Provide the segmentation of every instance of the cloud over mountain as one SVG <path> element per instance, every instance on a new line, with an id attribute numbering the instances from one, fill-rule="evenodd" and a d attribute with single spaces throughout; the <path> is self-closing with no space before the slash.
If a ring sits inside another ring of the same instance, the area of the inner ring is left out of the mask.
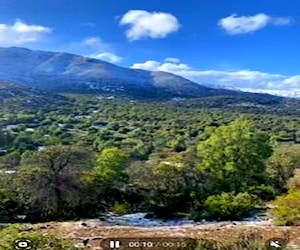
<path id="1" fill-rule="evenodd" d="M 41 25 L 29 24 L 26 23 L 21 20 L 16 20 L 14 24 L 3 24 L 5 23 L 0 24 L 0 46 L 17 46 L 26 44 L 34 42 L 36 42 L 42 39 L 44 35 L 51 32 L 51 28 L 47 27 Z"/>
<path id="2" fill-rule="evenodd" d="M 164 38 L 169 34 L 177 31 L 180 27 L 179 22 L 176 17 L 171 14 L 167 13 L 159 12 L 150 12 L 143 10 L 130 10 L 122 16 L 120 21 L 120 25 L 128 25 L 129 29 L 125 32 L 127 37 L 130 41 L 137 40 L 144 38 Z"/>
<path id="3" fill-rule="evenodd" d="M 246 69 L 244 70 L 229 71 L 223 70 L 198 70 L 194 69 L 190 66 L 179 61 L 175 62 L 171 62 L 167 59 L 162 62 L 151 60 L 146 61 L 143 63 L 137 63 L 132 65 L 131 68 L 158 71 L 163 71 L 179 75 L 200 84 L 212 86 L 229 86 L 236 89 L 253 92 L 260 92 L 274 94 L 281 94 L 288 95 L 288 92 L 300 91 L 300 75 L 289 76 L 281 74 L 268 73 Z"/>
<path id="4" fill-rule="evenodd" d="M 92 58 L 98 59 L 112 63 L 118 63 L 120 62 L 124 59 L 116 53 L 114 47 L 110 44 L 104 41 L 101 37 L 97 36 L 90 36 L 92 37 L 87 37 L 78 42 L 74 42 L 65 46 L 64 50 L 67 50 L 68 52 L 75 53 L 80 52 L 81 55 Z"/>
<path id="5" fill-rule="evenodd" d="M 122 61 L 123 59 L 123 58 L 113 53 L 109 52 L 105 52 L 103 53 L 102 53 L 91 55 L 92 58 L 94 58 L 110 62 L 111 63 L 118 63 Z"/>

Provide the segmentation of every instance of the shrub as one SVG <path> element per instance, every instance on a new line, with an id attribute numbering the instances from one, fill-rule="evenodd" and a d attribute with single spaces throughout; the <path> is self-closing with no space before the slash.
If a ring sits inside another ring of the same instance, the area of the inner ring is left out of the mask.
<path id="1" fill-rule="evenodd" d="M 22 206 L 20 202 L 14 194 L 3 188 L 0 188 L 0 222 L 5 222 L 3 223 L 10 222 L 14 222 L 16 219 L 17 215 L 21 210 Z"/>
<path id="2" fill-rule="evenodd" d="M 290 190 L 288 194 L 277 197 L 273 203 L 273 207 L 269 210 L 274 217 L 275 224 L 280 225 L 285 225 L 289 226 L 300 225 L 300 190 Z"/>
<path id="3" fill-rule="evenodd" d="M 300 188 L 300 169 L 295 169 L 293 173 L 293 177 L 290 178 L 287 182 L 287 186 L 289 190 L 299 190 Z"/>
<path id="4" fill-rule="evenodd" d="M 34 249 L 53 250 L 53 249 L 68 250 L 78 250 L 73 243 L 67 240 L 48 234 L 42 233 L 38 231 L 28 229 L 24 226 L 14 225 L 0 230 L 0 250 L 9 250 L 14 249 L 14 242 L 19 239 L 27 239 L 34 243 Z"/>
<path id="5" fill-rule="evenodd" d="M 204 212 L 207 217 L 219 220 L 238 219 L 248 216 L 255 210 L 258 204 L 257 197 L 253 196 L 248 193 L 239 193 L 235 195 L 232 193 L 224 193 L 217 195 L 209 196 L 204 203 Z"/>
<path id="6" fill-rule="evenodd" d="M 276 147 L 274 152 L 272 156 L 267 160 L 267 166 L 266 170 L 268 175 L 271 180 L 273 186 L 281 192 L 286 192 L 286 183 L 289 178 L 293 175 L 293 171 L 300 166 L 300 160 L 299 156 L 300 152 L 300 144 L 286 144 L 288 145 L 283 145 Z"/>
<path id="7" fill-rule="evenodd" d="M 276 197 L 276 193 L 275 189 L 271 186 L 266 185 L 262 184 L 264 185 L 258 185 L 247 187 L 245 190 L 246 192 L 256 196 L 260 198 L 260 199 L 264 201 L 268 201 L 272 200 Z"/>
<path id="8" fill-rule="evenodd" d="M 112 212 L 119 215 L 123 215 L 130 212 L 131 210 L 131 206 L 128 202 L 118 203 L 120 202 L 115 202 L 112 208 L 111 207 Z"/>

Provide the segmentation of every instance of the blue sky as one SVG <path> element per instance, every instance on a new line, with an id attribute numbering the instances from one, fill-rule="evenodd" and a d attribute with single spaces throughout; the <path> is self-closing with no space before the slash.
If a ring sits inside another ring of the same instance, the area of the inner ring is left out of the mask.
<path id="1" fill-rule="evenodd" d="M 292 0 L 165 0 L 0 0 L 0 46 L 5 47 L 15 46 L 56 51 L 64 51 L 105 60 L 121 66 L 153 70 L 163 70 L 184 76 L 199 83 L 224 85 L 251 91 L 275 93 L 290 91 L 300 91 L 300 69 L 298 61 L 300 57 L 300 2 Z"/>

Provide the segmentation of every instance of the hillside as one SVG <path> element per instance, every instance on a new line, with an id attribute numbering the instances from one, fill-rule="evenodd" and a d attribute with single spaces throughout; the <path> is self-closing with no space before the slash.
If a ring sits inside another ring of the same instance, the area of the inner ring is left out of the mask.
<path id="1" fill-rule="evenodd" d="M 66 104 L 71 101 L 66 98 L 60 95 L 58 95 L 42 90 L 34 88 L 12 83 L 4 82 L 0 82 L 0 104 L 2 110 L 7 110 L 12 111 L 16 109 L 18 110 L 23 109 L 36 109 L 39 107 L 43 106 L 46 108 L 53 106 L 57 107 L 57 106 Z"/>
<path id="2" fill-rule="evenodd" d="M 226 237 L 228 244 L 235 244 L 230 235 L 238 237 L 242 230 L 248 230 L 250 226 L 237 223 L 222 222 L 209 226 L 195 224 L 213 220 L 220 220 L 218 215 L 210 215 L 206 207 L 198 206 L 227 189 L 235 191 L 244 196 L 243 202 L 233 203 L 238 205 L 226 220 L 238 220 L 236 214 L 241 211 L 247 211 L 241 216 L 256 215 L 256 209 L 265 210 L 265 199 L 269 201 L 277 198 L 273 194 L 291 177 L 292 169 L 295 165 L 288 166 L 291 170 L 283 181 L 277 166 L 299 159 L 299 111 L 296 105 L 282 105 L 275 100 L 272 104 L 266 95 L 266 104 L 263 99 L 239 98 L 220 96 L 185 100 L 177 99 L 167 102 L 110 98 L 110 96 L 68 94 L 64 97 L 42 90 L 14 84 L 1 83 L 0 96 L 3 104 L 0 109 L 0 147 L 2 154 L 0 158 L 0 186 L 5 199 L 0 200 L 2 206 L 0 223 L 35 223 L 24 231 L 29 235 L 35 232 L 35 226 L 41 235 L 48 233 L 80 245 L 88 238 L 92 249 L 99 249 L 99 241 L 94 238 L 117 237 L 129 235 L 146 237 L 157 236 L 169 237 L 174 235 L 215 240 Z M 182 216 L 195 221 L 194 226 L 184 226 L 156 228 L 150 227 L 126 227 L 107 224 L 107 216 L 110 212 L 128 215 L 132 213 L 141 212 L 164 221 Z M 234 163 L 238 171 L 234 171 L 228 178 L 220 178 L 216 175 L 210 175 L 199 167 L 203 158 L 198 157 L 198 153 L 205 152 L 199 146 L 211 151 L 207 154 L 206 162 L 223 154 L 224 142 L 228 153 L 233 148 L 244 162 Z M 285 235 L 279 227 L 254 225 L 253 229 L 258 237 L 263 236 L 263 241 L 275 235 Z M 10 242 L 24 232 L 8 228 L 8 234 L 3 229 L 0 245 L 4 242 Z M 252 158 L 256 159 L 263 151 L 273 158 L 272 164 L 265 158 L 252 167 Z M 299 243 L 296 235 L 300 231 L 295 227 L 289 227 L 291 245 Z M 280 174 L 269 179 L 267 171 L 261 171 L 257 166 L 262 166 Z M 280 146 L 269 147 L 269 138 L 277 139 Z M 224 184 L 239 183 L 234 187 L 217 188 L 220 182 Z M 210 138 L 216 139 L 221 138 L 217 143 L 206 145 Z M 244 157 L 244 152 L 253 152 L 251 157 Z M 97 169 L 110 168 L 103 174 Z M 262 179 L 257 178 L 256 173 L 263 173 Z M 247 192 L 254 192 L 257 196 L 249 196 Z M 86 218 L 78 222 L 71 221 Z M 225 128 L 227 132 L 220 135 Z M 46 222 L 40 225 L 35 222 Z"/>
<path id="3" fill-rule="evenodd" d="M 31 86 L 63 92 L 66 91 L 100 93 L 123 93 L 136 96 L 142 95 L 149 96 L 185 96 L 189 97 L 196 96 L 209 95 L 216 92 L 227 93 L 227 91 L 219 91 L 199 85 L 183 78 L 175 75 L 163 72 L 152 72 L 141 70 L 127 69 L 102 61 L 65 53 L 59 53 L 39 51 L 33 51 L 28 49 L 18 48 L 0 48 L 0 79 L 8 81 L 19 82 Z"/>
<path id="4" fill-rule="evenodd" d="M 154 72 L 136 69 L 130 69 L 117 66 L 103 61 L 66 53 L 55 52 L 35 51 L 22 48 L 13 47 L 11 48 L 0 48 L 0 80 L 21 83 L 33 87 L 61 92 L 94 93 L 109 93 L 120 94 L 133 97 L 197 97 L 217 95 L 235 95 L 237 92 L 229 90 L 209 88 L 198 84 L 179 76 L 164 72 Z"/>

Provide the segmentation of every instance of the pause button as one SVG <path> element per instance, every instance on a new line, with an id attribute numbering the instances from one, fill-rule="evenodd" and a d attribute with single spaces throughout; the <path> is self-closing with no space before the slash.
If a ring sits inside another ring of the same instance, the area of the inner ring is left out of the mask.
<path id="1" fill-rule="evenodd" d="M 119 249 L 120 247 L 120 241 L 112 241 L 111 239 L 110 244 L 110 249 Z"/>

